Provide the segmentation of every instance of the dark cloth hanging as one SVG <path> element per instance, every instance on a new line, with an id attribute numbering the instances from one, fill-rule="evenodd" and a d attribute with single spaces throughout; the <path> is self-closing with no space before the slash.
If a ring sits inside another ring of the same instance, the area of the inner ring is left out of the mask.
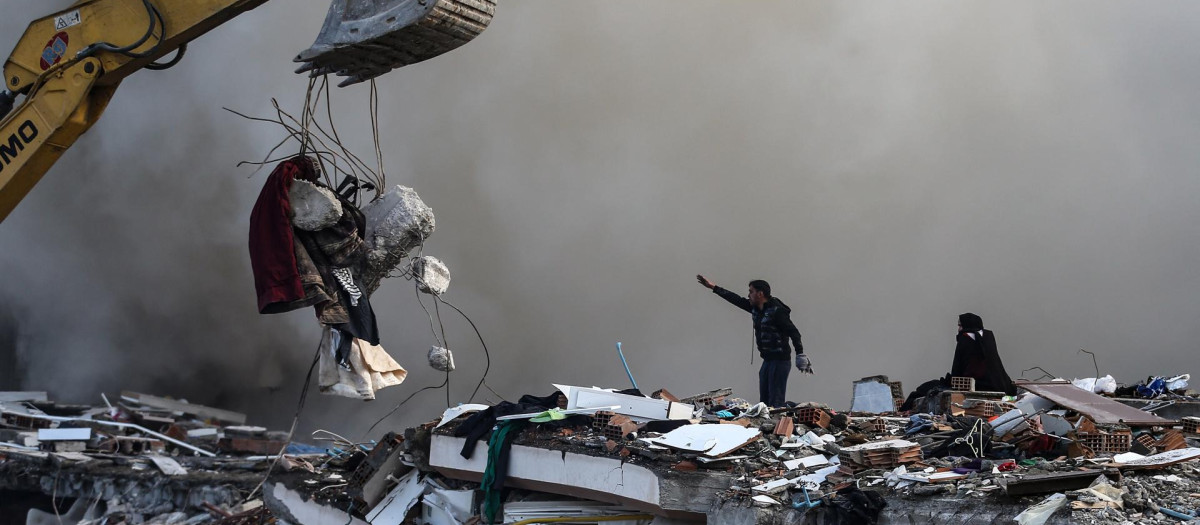
<path id="1" fill-rule="evenodd" d="M 333 268 L 350 268 L 354 276 L 360 276 L 366 257 L 366 246 L 361 235 L 365 228 L 365 218 L 361 211 L 346 201 L 342 200 L 343 213 L 335 224 L 327 228 L 311 232 L 295 229 L 294 234 L 312 261 L 321 279 L 324 289 L 330 300 L 314 304 L 318 319 L 321 323 L 332 326 L 373 344 L 379 344 L 373 312 L 368 305 L 362 305 L 369 300 L 365 294 L 359 301 L 361 313 L 366 316 L 352 322 L 350 298 L 333 275 Z"/>
<path id="2" fill-rule="evenodd" d="M 268 178 L 252 210 L 249 231 L 249 251 L 260 313 L 280 313 L 311 305 L 317 298 L 308 297 L 298 268 L 290 218 L 292 214 L 287 190 L 294 179 L 316 181 L 316 170 L 311 160 L 305 157 L 296 157 L 280 163 Z"/>
<path id="3" fill-rule="evenodd" d="M 996 342 L 993 332 L 983 328 L 982 320 L 977 314 L 965 313 L 960 316 L 961 331 L 956 336 L 957 343 L 951 373 L 951 377 L 971 377 L 975 379 L 976 390 L 983 391 L 1003 392 L 1013 396 L 1017 391 L 1005 369 L 997 350 Z"/>

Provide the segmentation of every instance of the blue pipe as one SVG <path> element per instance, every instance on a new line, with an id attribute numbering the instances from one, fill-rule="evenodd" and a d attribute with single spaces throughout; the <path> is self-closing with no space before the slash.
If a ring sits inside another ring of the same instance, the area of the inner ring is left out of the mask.
<path id="1" fill-rule="evenodd" d="M 1164 507 L 1159 507 L 1160 512 L 1169 516 L 1186 521 L 1194 520 L 1198 516 L 1187 514 Z"/>
<path id="2" fill-rule="evenodd" d="M 803 509 L 807 510 L 820 505 L 822 501 L 819 499 L 815 501 L 811 500 L 806 488 L 807 487 L 801 486 L 805 500 L 803 503 L 793 500 L 792 505 L 795 509 Z"/>
<path id="3" fill-rule="evenodd" d="M 628 376 L 634 388 L 640 390 L 630 371 L 629 367 L 625 358 L 622 351 L 622 342 L 616 342 L 616 347 L 623 365 Z"/>

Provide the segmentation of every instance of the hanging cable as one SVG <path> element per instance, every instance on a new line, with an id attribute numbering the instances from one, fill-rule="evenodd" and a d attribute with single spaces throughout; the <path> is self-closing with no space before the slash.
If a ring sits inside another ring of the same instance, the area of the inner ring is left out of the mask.
<path id="1" fill-rule="evenodd" d="M 441 332 L 442 339 L 445 344 L 444 346 L 447 350 L 447 352 L 451 352 L 447 337 L 446 337 L 444 325 L 440 316 L 440 312 L 436 295 L 434 295 L 434 309 Z M 451 408 L 450 394 L 451 388 L 449 384 L 450 374 L 450 369 L 445 370 L 446 378 L 446 392 L 445 390 L 447 408 Z M 450 353 L 451 359 L 452 364 L 452 353 Z"/>
<path id="2" fill-rule="evenodd" d="M 261 488 L 265 485 L 278 461 L 284 454 L 287 448 L 291 443 L 299 418 L 305 404 L 314 370 L 315 370 L 319 361 L 322 344 L 318 343 L 317 349 L 310 367 L 307 372 L 297 405 L 295 413 L 284 445 L 269 466 L 263 478 L 243 501 L 243 504 L 250 501 Z"/>
<path id="3" fill-rule="evenodd" d="M 420 393 L 427 390 L 441 388 L 449 383 L 444 381 L 442 384 L 427 386 L 420 389 L 412 393 L 386 414 L 373 423 L 366 432 L 365 435 L 370 435 L 371 431 L 379 424 L 392 415 L 415 396 Z"/>
<path id="4" fill-rule="evenodd" d="M 486 377 L 490 369 L 490 354 L 485 341 L 477 327 L 469 317 L 459 308 L 438 296 L 435 295 L 435 299 L 457 311 L 468 322 L 475 332 L 483 348 L 485 355 L 485 369 L 481 378 L 468 400 L 468 403 L 472 402 L 480 387 L 485 383 Z M 504 398 L 492 390 L 492 392 L 503 399 Z"/>

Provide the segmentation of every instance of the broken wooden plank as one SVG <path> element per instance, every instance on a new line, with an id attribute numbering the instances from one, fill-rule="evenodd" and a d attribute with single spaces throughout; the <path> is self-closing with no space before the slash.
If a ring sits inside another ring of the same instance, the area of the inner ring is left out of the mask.
<path id="1" fill-rule="evenodd" d="M 247 415 L 236 412 L 215 408 L 129 391 L 123 391 L 120 397 L 144 406 L 164 409 L 183 413 L 205 419 L 211 419 L 240 425 L 246 423 Z"/>

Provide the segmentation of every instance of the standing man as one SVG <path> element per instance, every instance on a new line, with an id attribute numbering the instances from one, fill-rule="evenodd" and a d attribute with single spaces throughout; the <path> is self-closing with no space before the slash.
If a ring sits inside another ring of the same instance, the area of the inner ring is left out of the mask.
<path id="1" fill-rule="evenodd" d="M 788 340 L 794 342 L 796 349 L 796 366 L 801 373 L 812 374 L 813 370 L 801 343 L 801 335 L 790 318 L 790 308 L 777 298 L 771 296 L 770 286 L 765 280 L 750 281 L 747 297 L 743 298 L 733 292 L 716 285 L 702 275 L 697 275 L 698 282 L 732 304 L 750 313 L 752 317 L 757 348 L 763 361 L 759 373 L 760 400 L 771 407 L 779 407 L 784 405 L 791 350 Z"/>

